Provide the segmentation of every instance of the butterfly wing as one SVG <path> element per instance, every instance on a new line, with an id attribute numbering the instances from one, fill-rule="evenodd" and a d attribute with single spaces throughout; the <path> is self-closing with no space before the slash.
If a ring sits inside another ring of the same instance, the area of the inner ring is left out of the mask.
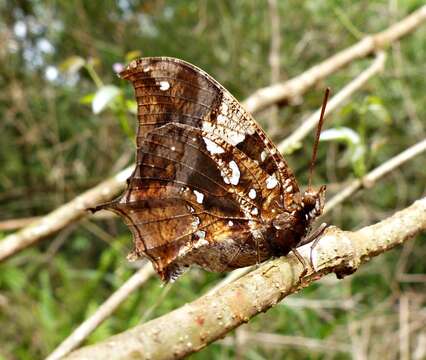
<path id="1" fill-rule="evenodd" d="M 291 207 L 293 202 L 292 195 L 300 192 L 297 183 L 289 167 L 275 146 L 255 120 L 228 91 L 208 74 L 195 66 L 179 59 L 164 57 L 134 59 L 120 75 L 122 78 L 131 81 L 134 86 L 138 109 L 138 126 L 137 145 L 139 146 L 142 139 L 152 130 L 169 123 L 176 123 L 183 124 L 215 134 L 240 150 L 250 158 L 258 162 L 259 166 L 270 175 L 275 175 L 282 190 L 289 194 L 284 201 L 283 206 Z"/>
<path id="2" fill-rule="evenodd" d="M 269 224 L 274 215 L 274 209 L 294 206 L 298 192 L 297 184 L 284 160 L 256 122 L 226 90 L 202 70 L 180 60 L 169 58 L 144 58 L 131 63 L 120 75 L 134 84 L 138 108 L 137 165 L 129 180 L 127 189 L 120 199 L 105 206 L 121 215 L 133 233 L 136 255 L 145 255 L 150 258 L 161 277 L 166 280 L 177 276 L 181 267 L 196 263 L 205 268 L 215 271 L 223 271 L 238 267 L 250 265 L 269 256 L 269 248 L 259 248 L 259 237 L 265 236 Z"/>

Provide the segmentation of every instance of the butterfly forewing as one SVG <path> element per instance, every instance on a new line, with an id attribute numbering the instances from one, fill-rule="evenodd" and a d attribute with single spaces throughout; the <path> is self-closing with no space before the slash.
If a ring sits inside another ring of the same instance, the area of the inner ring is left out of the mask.
<path id="1" fill-rule="evenodd" d="M 270 174 L 274 174 L 282 180 L 291 179 L 295 192 L 298 191 L 297 184 L 291 171 L 273 143 L 251 116 L 229 92 L 204 71 L 191 64 L 175 58 L 159 57 L 155 58 L 143 58 L 132 62 L 119 76 L 130 81 L 134 85 L 138 109 L 138 146 L 142 138 L 153 129 L 169 123 L 177 123 L 184 124 L 216 134 L 232 145 L 237 147 L 252 159 L 258 161 L 260 167 Z"/>

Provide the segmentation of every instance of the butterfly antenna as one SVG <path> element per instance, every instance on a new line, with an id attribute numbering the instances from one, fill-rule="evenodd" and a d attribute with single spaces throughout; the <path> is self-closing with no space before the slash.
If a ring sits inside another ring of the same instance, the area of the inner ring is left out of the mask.
<path id="1" fill-rule="evenodd" d="M 324 120 L 324 116 L 326 107 L 330 92 L 330 88 L 328 87 L 327 87 L 324 95 L 321 112 L 319 122 L 317 128 L 313 149 L 309 172 L 308 189 L 311 190 L 311 188 L 313 173 L 317 156 L 317 153 L 320 136 Z"/>

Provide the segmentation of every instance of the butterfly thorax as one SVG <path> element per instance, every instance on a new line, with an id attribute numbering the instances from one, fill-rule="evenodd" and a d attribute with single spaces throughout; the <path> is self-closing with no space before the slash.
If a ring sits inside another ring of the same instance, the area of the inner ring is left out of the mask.
<path id="1" fill-rule="evenodd" d="M 310 231 L 312 222 L 319 216 L 321 215 L 324 206 L 325 192 L 325 186 L 323 186 L 316 192 L 309 189 L 303 195 L 299 206 L 291 212 L 281 212 L 272 220 L 272 226 L 274 230 L 274 234 L 271 240 L 271 248 L 274 256 L 282 256 L 288 254 L 290 250 L 295 249 L 308 233 Z"/>

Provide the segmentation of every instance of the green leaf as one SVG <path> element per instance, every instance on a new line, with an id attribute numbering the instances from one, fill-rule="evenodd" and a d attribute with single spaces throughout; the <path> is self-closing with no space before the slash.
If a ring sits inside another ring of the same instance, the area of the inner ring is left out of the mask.
<path id="1" fill-rule="evenodd" d="M 136 115 L 137 113 L 137 102 L 134 100 L 126 100 L 126 107 L 129 112 Z"/>
<path id="2" fill-rule="evenodd" d="M 367 108 L 367 110 L 371 113 L 378 119 L 384 123 L 386 124 L 390 124 L 391 122 L 391 117 L 390 115 L 384 106 L 380 103 L 370 103 Z"/>
<path id="3" fill-rule="evenodd" d="M 366 148 L 359 134 L 353 130 L 345 127 L 337 128 L 328 129 L 322 132 L 320 137 L 320 141 L 335 141 L 344 143 L 348 146 L 349 158 L 352 165 L 353 170 L 356 176 L 360 177 L 364 175 L 366 171 L 365 156 L 366 152 Z"/>
<path id="4" fill-rule="evenodd" d="M 25 286 L 27 282 L 25 272 L 16 267 L 5 267 L 1 269 L 0 285 L 4 288 L 8 288 L 16 292 L 20 292 Z"/>
<path id="5" fill-rule="evenodd" d="M 99 88 L 94 97 L 92 103 L 92 109 L 95 114 L 99 114 L 102 111 L 118 96 L 119 96 L 121 91 L 118 87 L 111 85 L 107 85 Z"/>
<path id="6" fill-rule="evenodd" d="M 127 53 L 126 52 L 125 58 L 126 62 L 129 62 L 141 56 L 142 54 L 143 53 L 139 50 L 134 50 Z"/>
<path id="7" fill-rule="evenodd" d="M 361 141 L 360 136 L 353 130 L 349 128 L 345 127 L 341 127 L 339 128 L 334 128 L 328 129 L 322 132 L 320 137 L 320 141 L 338 141 L 346 143 L 354 146 L 358 145 Z"/>
<path id="8" fill-rule="evenodd" d="M 74 74 L 78 72 L 84 65 L 85 67 L 86 61 L 82 57 L 76 56 L 71 56 L 61 63 L 59 66 L 60 71 L 64 72 L 65 73 Z"/>
<path id="9" fill-rule="evenodd" d="M 43 327 L 48 331 L 52 331 L 55 329 L 56 319 L 55 308 L 55 304 L 51 285 L 50 276 L 47 270 L 45 270 L 40 273 L 39 280 L 39 285 L 40 291 L 39 295 L 40 297 L 38 306 L 39 308 L 40 320 Z"/>
<path id="10" fill-rule="evenodd" d="M 95 96 L 95 93 L 90 93 L 79 99 L 79 102 L 82 104 L 90 104 L 92 103 Z"/>

